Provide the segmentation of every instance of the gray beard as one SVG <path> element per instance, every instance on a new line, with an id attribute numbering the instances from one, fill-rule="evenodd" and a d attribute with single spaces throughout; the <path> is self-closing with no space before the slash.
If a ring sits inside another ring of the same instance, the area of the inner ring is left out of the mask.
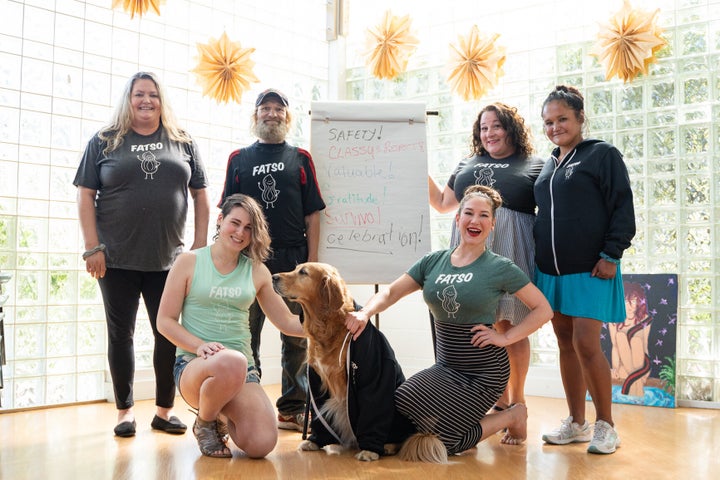
<path id="1" fill-rule="evenodd" d="M 278 144 L 284 142 L 288 132 L 288 125 L 284 123 L 280 123 L 276 125 L 271 125 L 263 123 L 257 123 L 254 129 L 254 135 L 265 143 Z"/>

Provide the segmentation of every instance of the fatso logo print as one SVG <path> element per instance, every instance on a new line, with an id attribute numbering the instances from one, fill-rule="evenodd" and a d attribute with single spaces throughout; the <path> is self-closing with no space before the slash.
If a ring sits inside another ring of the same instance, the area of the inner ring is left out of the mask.
<path id="1" fill-rule="evenodd" d="M 280 192 L 277 188 L 277 183 L 275 178 L 273 177 L 272 172 L 277 172 L 285 170 L 285 165 L 282 161 L 275 163 L 270 163 L 254 166 L 252 170 L 253 177 L 261 177 L 258 183 L 258 187 L 261 193 L 261 197 L 264 203 L 265 203 L 265 209 L 274 208 Z"/>
<path id="2" fill-rule="evenodd" d="M 492 187 L 495 182 L 494 176 L 494 172 L 490 167 L 485 167 L 485 168 L 474 170 L 475 184 L 478 185 L 483 185 Z"/>
<path id="3" fill-rule="evenodd" d="M 437 293 L 438 299 L 441 300 L 443 309 L 448 315 L 448 318 L 455 318 L 455 315 L 459 309 L 460 305 L 457 301 L 458 294 L 456 289 L 454 285 L 450 285 L 445 287 L 442 291 Z"/>
<path id="4" fill-rule="evenodd" d="M 571 177 L 574 172 L 575 167 L 579 165 L 580 162 L 574 162 L 576 163 L 568 164 L 566 167 L 565 174 L 565 178 L 568 179 Z"/>
<path id="5" fill-rule="evenodd" d="M 448 285 L 439 292 L 437 292 L 437 297 L 442 303 L 443 310 L 448 314 L 448 318 L 454 318 L 460 308 L 460 304 L 457 300 L 458 294 L 454 284 L 470 282 L 473 277 L 473 272 L 466 272 L 468 273 L 452 274 L 439 274 L 435 280 L 435 284 L 440 285 Z"/>
<path id="6" fill-rule="evenodd" d="M 258 186 L 261 191 L 261 197 L 265 204 L 265 209 L 274 208 L 276 202 L 279 196 L 280 190 L 277 189 L 276 184 L 276 180 L 270 173 L 262 178 L 261 182 L 258 182 Z"/>
<path id="7" fill-rule="evenodd" d="M 154 179 L 154 175 L 159 169 L 160 163 L 155 155 L 153 151 L 162 149 L 164 145 L 160 142 L 155 143 L 135 145 L 136 144 L 130 146 L 131 152 L 142 152 L 135 156 L 140 162 L 140 168 L 145 175 L 145 179 Z"/>

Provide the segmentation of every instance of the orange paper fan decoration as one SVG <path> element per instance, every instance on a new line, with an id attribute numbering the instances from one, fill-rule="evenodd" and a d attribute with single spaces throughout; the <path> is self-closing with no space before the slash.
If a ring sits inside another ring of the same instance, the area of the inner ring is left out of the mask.
<path id="1" fill-rule="evenodd" d="M 419 41 L 410 31 L 412 21 L 409 15 L 402 17 L 393 16 L 389 9 L 385 13 L 382 22 L 374 27 L 366 30 L 367 48 L 366 63 L 375 77 L 382 79 L 393 79 L 406 70 L 409 57 L 415 52 Z"/>
<path id="2" fill-rule="evenodd" d="M 651 13 L 638 9 L 633 9 L 628 0 L 625 0 L 622 9 L 613 16 L 608 24 L 602 25 L 598 35 L 598 39 L 591 52 L 605 68 L 607 81 L 615 75 L 625 82 L 631 81 L 641 73 L 647 74 L 649 64 L 656 60 L 655 54 L 667 43 L 661 36 L 662 29 L 655 24 L 659 9 Z"/>
<path id="3" fill-rule="evenodd" d="M 131 20 L 136 15 L 143 16 L 151 7 L 157 15 L 160 15 L 160 5 L 165 3 L 165 0 L 112 0 L 112 8 L 114 9 L 120 6 L 124 9 L 124 11 L 130 14 Z"/>
<path id="4" fill-rule="evenodd" d="M 203 88 L 203 96 L 207 95 L 215 99 L 218 103 L 223 102 L 227 103 L 231 100 L 239 103 L 243 93 L 250 89 L 250 82 L 260 82 L 252 70 L 255 64 L 249 57 L 256 50 L 253 48 L 242 48 L 239 42 L 232 42 L 224 32 L 218 41 L 211 37 L 208 44 L 197 44 L 199 55 L 199 62 L 192 72 L 196 73 L 199 83 Z"/>
<path id="5" fill-rule="evenodd" d="M 499 78 L 504 74 L 502 67 L 506 59 L 504 47 L 496 46 L 495 42 L 500 34 L 486 36 L 480 33 L 477 26 L 473 26 L 468 36 L 460 36 L 458 44 L 450 44 L 450 57 L 449 66 L 451 71 L 447 79 L 451 89 L 466 101 L 479 99 L 490 89 L 495 87 Z"/>

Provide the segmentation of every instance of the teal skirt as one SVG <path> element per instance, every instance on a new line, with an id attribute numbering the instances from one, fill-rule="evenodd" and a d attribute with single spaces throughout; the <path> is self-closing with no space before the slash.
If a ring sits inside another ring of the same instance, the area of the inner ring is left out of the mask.
<path id="1" fill-rule="evenodd" d="M 624 322 L 626 317 L 624 291 L 620 266 L 618 264 L 617 273 L 613 279 L 601 279 L 591 276 L 589 272 L 557 276 L 544 274 L 535 268 L 535 283 L 548 300 L 553 310 L 572 317 L 581 317 L 595 319 L 603 322 L 614 323 Z"/>

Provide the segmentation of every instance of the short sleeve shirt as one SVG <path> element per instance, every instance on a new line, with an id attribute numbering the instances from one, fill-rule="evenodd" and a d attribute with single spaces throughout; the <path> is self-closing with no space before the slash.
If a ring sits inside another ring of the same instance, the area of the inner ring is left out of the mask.
<path id="1" fill-rule="evenodd" d="M 503 207 L 523 213 L 534 214 L 536 205 L 533 190 L 534 184 L 544 164 L 544 160 L 537 157 L 524 158 L 517 155 L 512 155 L 502 159 L 494 159 L 486 155 L 480 156 L 476 155 L 460 162 L 446 184 L 454 191 L 456 199 L 460 202 L 466 189 L 472 185 L 483 185 L 491 187 L 500 192 L 503 200 Z"/>
<path id="2" fill-rule="evenodd" d="M 472 264 L 462 267 L 453 266 L 450 257 L 453 250 L 442 250 L 427 254 L 412 266 L 406 273 L 422 287 L 423 297 L 434 317 L 439 321 L 460 324 L 493 324 L 498 302 L 504 293 L 512 294 L 531 282 L 526 274 L 510 260 L 487 250 Z"/>
<path id="3" fill-rule="evenodd" d="M 309 152 L 286 144 L 267 144 L 256 142 L 251 145 L 233 152 L 229 158 L 226 173 L 225 185 L 221 201 L 231 194 L 240 193 L 253 197 L 263 209 L 269 225 L 273 249 L 306 246 L 305 225 L 305 216 L 326 208 L 317 183 L 314 164 Z"/>
<path id="4" fill-rule="evenodd" d="M 170 139 L 162 126 L 155 133 L 146 136 L 129 131 L 120 147 L 104 155 L 106 143 L 96 134 L 87 145 L 72 184 L 96 190 L 96 210 L 97 230 L 100 242 L 106 245 L 106 263 L 107 267 L 141 271 L 168 271 L 175 258 L 183 249 L 183 239 L 188 207 L 188 187 L 196 189 L 206 188 L 207 180 L 205 170 L 194 143 L 181 143 Z"/>

